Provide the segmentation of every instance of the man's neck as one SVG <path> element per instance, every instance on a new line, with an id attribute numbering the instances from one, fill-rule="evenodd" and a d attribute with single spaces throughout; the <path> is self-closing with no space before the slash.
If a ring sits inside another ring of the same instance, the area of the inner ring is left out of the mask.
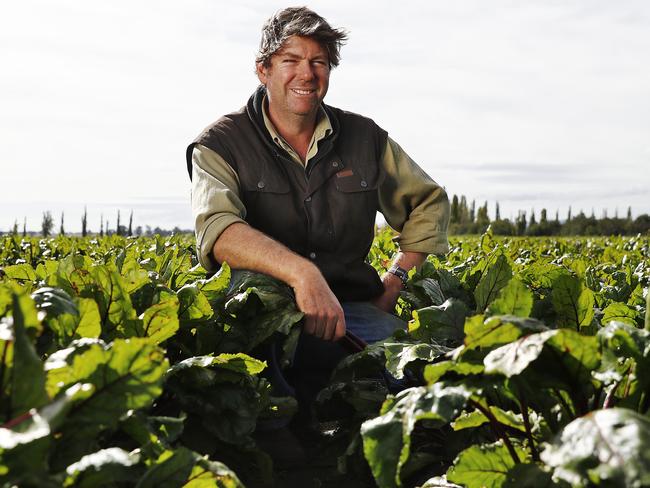
<path id="1" fill-rule="evenodd" d="M 297 152 L 303 162 L 305 162 L 307 153 L 315 130 L 317 114 L 316 113 L 303 116 L 279 116 L 274 111 L 273 107 L 270 103 L 268 106 L 268 117 L 280 136 Z"/>

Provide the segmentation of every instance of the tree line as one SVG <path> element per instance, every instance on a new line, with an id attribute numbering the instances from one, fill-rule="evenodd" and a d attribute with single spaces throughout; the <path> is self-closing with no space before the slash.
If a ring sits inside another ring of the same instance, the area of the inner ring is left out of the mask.
<path id="1" fill-rule="evenodd" d="M 650 232 L 650 216 L 646 214 L 639 215 L 633 220 L 631 207 L 628 207 L 626 217 L 608 217 L 605 211 L 600 218 L 596 218 L 593 209 L 589 217 L 582 210 L 574 216 L 570 206 L 564 220 L 560 219 L 559 211 L 555 212 L 554 216 L 549 216 L 546 207 L 537 213 L 534 208 L 528 212 L 520 209 L 514 221 L 501 217 L 499 203 L 495 204 L 494 219 L 489 218 L 487 201 L 481 206 L 477 207 L 474 199 L 469 205 L 465 196 L 453 195 L 451 202 L 449 231 L 450 235 L 475 234 L 482 234 L 490 225 L 494 234 L 508 236 L 615 235 L 629 235 L 644 234 Z"/>
<path id="2" fill-rule="evenodd" d="M 129 215 L 128 224 L 122 222 L 120 210 L 117 211 L 116 225 L 112 228 L 109 219 L 105 219 L 102 213 L 100 217 L 99 232 L 93 232 L 88 226 L 88 210 L 84 206 L 84 212 L 81 218 L 81 236 L 84 237 L 91 235 L 95 235 L 101 237 L 112 235 L 125 236 L 139 236 L 144 235 L 148 236 L 156 234 L 164 235 L 178 234 L 191 231 L 183 230 L 177 226 L 170 230 L 158 227 L 152 228 L 147 224 L 144 229 L 140 225 L 133 227 L 133 209 Z M 10 235 L 22 235 L 24 237 L 35 234 L 44 237 L 49 237 L 57 233 L 62 236 L 66 236 L 65 223 L 65 213 L 61 211 L 61 217 L 57 230 L 55 226 L 54 218 L 51 211 L 47 210 L 43 214 L 41 221 L 41 225 L 40 232 L 27 231 L 27 217 L 23 219 L 22 230 L 18 224 L 18 220 L 15 220 L 13 226 L 9 232 Z"/>

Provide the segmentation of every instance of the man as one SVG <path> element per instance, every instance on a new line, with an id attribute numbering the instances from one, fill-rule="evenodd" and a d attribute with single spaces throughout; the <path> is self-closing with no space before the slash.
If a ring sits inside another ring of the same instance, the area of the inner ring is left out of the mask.
<path id="1" fill-rule="evenodd" d="M 187 149 L 187 162 L 192 180 L 192 203 L 200 261 L 209 271 L 225 260 L 233 269 L 248 269 L 276 277 L 293 288 L 298 308 L 305 314 L 304 333 L 325 341 L 337 341 L 343 337 L 347 327 L 369 343 L 387 337 L 400 323 L 391 313 L 404 282 L 406 270 L 419 266 L 429 253 L 447 253 L 448 200 L 444 190 L 425 174 L 393 140 L 370 119 L 323 104 L 332 68 L 339 64 L 339 48 L 346 39 L 344 31 L 332 28 L 323 18 L 305 7 L 280 10 L 265 23 L 255 71 L 261 84 L 241 110 L 225 116 L 204 130 Z M 401 232 L 398 241 L 400 250 L 390 271 L 381 277 L 365 261 L 373 239 L 376 211 L 382 212 L 390 226 Z"/>

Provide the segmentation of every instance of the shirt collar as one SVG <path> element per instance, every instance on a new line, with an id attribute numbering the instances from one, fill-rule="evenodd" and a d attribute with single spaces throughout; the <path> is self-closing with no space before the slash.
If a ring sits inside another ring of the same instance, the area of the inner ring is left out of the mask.
<path id="1" fill-rule="evenodd" d="M 331 134 L 333 128 L 329 117 L 321 105 L 319 108 L 317 115 L 317 121 L 313 136 L 311 145 L 316 144 Z M 281 147 L 286 150 L 291 147 L 278 132 L 268 116 L 267 104 L 268 105 L 266 94 L 262 102 L 262 108 L 263 120 L 266 128 L 276 145 Z"/>

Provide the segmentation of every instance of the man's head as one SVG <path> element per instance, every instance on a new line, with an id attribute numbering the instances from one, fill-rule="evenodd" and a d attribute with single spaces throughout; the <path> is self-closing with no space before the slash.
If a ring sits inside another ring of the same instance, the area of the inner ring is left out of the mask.
<path id="1" fill-rule="evenodd" d="M 345 30 L 332 28 L 325 19 L 306 7 L 291 7 L 279 11 L 266 21 L 262 29 L 262 37 L 259 50 L 256 59 L 256 64 L 261 64 L 265 67 L 270 67 L 271 58 L 285 43 L 292 36 L 308 37 L 319 43 L 327 52 L 330 66 L 334 67 L 338 66 L 340 59 L 339 51 L 341 46 L 348 39 Z"/>

